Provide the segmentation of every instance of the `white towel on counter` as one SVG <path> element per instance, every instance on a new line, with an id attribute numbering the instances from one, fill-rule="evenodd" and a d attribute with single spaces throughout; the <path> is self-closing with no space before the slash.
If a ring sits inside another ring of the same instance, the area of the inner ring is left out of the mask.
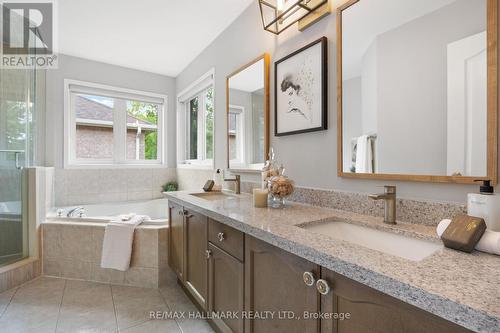
<path id="1" fill-rule="evenodd" d="M 500 232 L 497 232 L 486 230 L 478 243 L 476 244 L 475 249 L 479 251 L 497 255 L 500 255 Z M 443 219 L 438 225 L 436 230 L 439 237 L 443 234 L 451 222 L 452 221 L 448 219 Z"/>
<path id="2" fill-rule="evenodd" d="M 368 135 L 363 135 L 357 138 L 356 158 L 355 169 L 356 173 L 373 173 L 373 158 L 372 145 L 372 141 Z"/>
<path id="3" fill-rule="evenodd" d="M 133 239 L 135 228 L 143 222 L 150 219 L 148 216 L 140 215 L 135 215 L 130 220 L 124 221 L 119 217 L 107 224 L 104 236 L 101 263 L 101 267 L 114 269 L 122 271 L 126 271 L 129 270 L 132 250 Z"/>

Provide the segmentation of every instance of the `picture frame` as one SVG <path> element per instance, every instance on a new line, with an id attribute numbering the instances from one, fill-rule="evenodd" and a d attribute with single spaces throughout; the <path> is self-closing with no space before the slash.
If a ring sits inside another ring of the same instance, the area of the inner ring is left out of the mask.
<path id="1" fill-rule="evenodd" d="M 274 106 L 275 124 L 275 136 L 284 136 L 318 131 L 327 130 L 328 100 L 327 82 L 328 78 L 327 59 L 327 37 L 322 37 L 275 62 L 275 93 Z"/>

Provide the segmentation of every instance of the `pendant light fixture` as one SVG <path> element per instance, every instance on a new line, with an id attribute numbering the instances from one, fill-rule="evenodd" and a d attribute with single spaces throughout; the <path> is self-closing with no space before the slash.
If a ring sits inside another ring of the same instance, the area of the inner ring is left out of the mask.
<path id="1" fill-rule="evenodd" d="M 258 0 L 264 29 L 277 35 L 300 20 L 304 18 L 322 6 L 328 3 L 329 0 Z"/>

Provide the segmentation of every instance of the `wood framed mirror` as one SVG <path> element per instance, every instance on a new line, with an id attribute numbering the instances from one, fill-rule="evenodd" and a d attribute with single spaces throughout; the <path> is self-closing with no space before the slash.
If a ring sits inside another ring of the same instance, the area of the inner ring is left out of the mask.
<path id="1" fill-rule="evenodd" d="M 269 76 L 270 56 L 266 53 L 246 64 L 228 76 L 226 81 L 227 127 L 227 157 L 229 169 L 247 172 L 259 172 L 263 167 L 269 151 L 269 133 L 270 129 L 269 120 Z"/>
<path id="2" fill-rule="evenodd" d="M 338 176 L 351 178 L 434 182 L 471 183 L 479 179 L 489 179 L 496 184 L 498 169 L 498 51 L 497 47 L 498 23 L 498 0 L 350 0 L 337 9 L 338 129 Z"/>

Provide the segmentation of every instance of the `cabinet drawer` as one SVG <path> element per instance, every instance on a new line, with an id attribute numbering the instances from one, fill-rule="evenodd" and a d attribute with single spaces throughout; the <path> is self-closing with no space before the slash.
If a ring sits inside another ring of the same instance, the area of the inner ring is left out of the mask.
<path id="1" fill-rule="evenodd" d="M 209 228 L 208 237 L 209 241 L 241 261 L 243 261 L 244 255 L 244 235 L 242 232 L 213 220 L 209 218 Z"/>

